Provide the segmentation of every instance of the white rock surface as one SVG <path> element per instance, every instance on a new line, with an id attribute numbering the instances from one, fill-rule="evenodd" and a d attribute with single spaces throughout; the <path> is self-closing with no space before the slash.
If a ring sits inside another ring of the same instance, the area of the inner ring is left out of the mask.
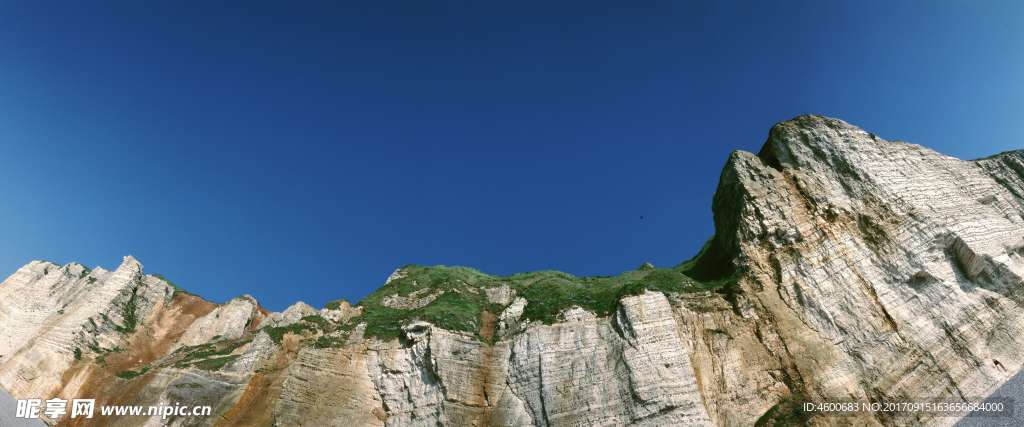
<path id="1" fill-rule="evenodd" d="M 253 372 L 262 367 L 265 362 L 272 358 L 277 347 L 266 332 L 261 331 L 257 334 L 244 352 L 233 362 L 226 367 L 226 370 L 235 372 L 248 373 Z"/>
<path id="2" fill-rule="evenodd" d="M 496 328 L 496 336 L 449 331 L 426 322 L 409 321 L 398 340 L 366 338 L 372 322 L 347 303 L 319 311 L 301 303 L 265 319 L 266 326 L 295 326 L 257 331 L 253 325 L 263 317 L 255 301 L 245 296 L 220 306 L 174 295 L 167 283 L 142 273 L 141 264 L 129 257 L 113 272 L 34 261 L 0 284 L 0 386 L 15 396 L 53 396 L 64 390 L 97 390 L 113 395 L 128 389 L 133 403 L 149 404 L 179 400 L 216 407 L 212 419 L 173 419 L 169 425 L 502 425 L 506 426 L 649 425 L 751 425 L 787 397 L 820 401 L 966 401 L 983 397 L 1021 370 L 1024 359 L 1024 152 L 1011 152 L 976 161 L 958 160 L 915 145 L 886 141 L 839 120 L 805 115 L 774 127 L 761 154 L 736 152 L 728 159 L 713 205 L 717 236 L 690 273 L 702 281 L 725 284 L 718 290 L 667 295 L 650 291 L 621 298 L 610 317 L 575 306 L 561 312 L 553 325 L 522 319 L 530 303 L 506 284 L 490 283 L 481 288 L 489 303 L 507 305 L 497 318 L 480 319 Z M 814 418 L 814 425 L 950 425 L 958 419 L 921 414 L 898 418 Z M 440 294 L 426 288 L 408 295 L 390 295 L 383 303 L 396 310 L 427 306 Z M 185 356 L 175 351 L 204 351 L 228 364 L 203 368 L 183 362 Z M 134 380 L 119 379 L 97 361 L 103 353 L 120 369 L 153 368 Z M 318 327 L 296 322 L 316 312 L 333 324 Z M 162 425 L 162 420 L 144 418 L 124 425 Z M 134 316 L 145 335 L 125 331 Z M 456 291 L 479 297 L 463 283 Z M 398 269 L 387 282 L 408 276 Z M 85 353 L 82 361 L 75 361 L 75 348 Z"/>
<path id="3" fill-rule="evenodd" d="M 505 305 L 511 304 L 516 297 L 516 292 L 507 284 L 504 283 L 499 286 L 484 288 L 488 301 L 494 304 Z"/>
<path id="4" fill-rule="evenodd" d="M 769 325 L 783 345 L 765 343 L 788 354 L 782 362 L 801 378 L 790 378 L 790 386 L 822 400 L 920 400 L 929 398 L 960 400 L 984 396 L 1021 368 L 1020 352 L 1024 350 L 1024 316 L 1019 295 L 1024 264 L 1019 254 L 1024 243 L 1023 200 L 1015 193 L 1022 171 L 998 165 L 1000 158 L 974 162 L 955 159 L 912 144 L 888 142 L 841 121 L 813 116 L 804 116 L 776 126 L 760 156 L 735 152 L 724 171 L 715 204 L 718 249 L 734 254 L 748 274 L 734 308 L 747 319 Z M 926 421 L 946 424 L 949 419 Z"/>
<path id="5" fill-rule="evenodd" d="M 499 315 L 498 330 L 498 335 L 503 337 L 519 331 L 520 326 L 520 320 L 523 314 L 528 301 L 524 298 L 518 297 Z"/>
<path id="6" fill-rule="evenodd" d="M 278 313 L 272 313 L 267 319 L 267 323 L 272 326 L 284 326 L 296 323 L 304 317 L 316 315 L 320 315 L 320 312 L 311 306 L 305 303 L 300 301 L 288 307 L 284 312 Z"/>
<path id="7" fill-rule="evenodd" d="M 133 314 L 140 322 L 147 317 L 156 305 L 170 296 L 174 290 L 160 280 L 142 275 L 142 265 L 129 255 L 115 271 L 88 271 L 78 263 L 61 266 L 47 262 L 35 261 L 20 269 L 0 285 L 0 356 L 0 386 L 16 396 L 46 396 L 54 394 L 61 383 L 63 372 L 73 363 L 75 349 L 86 353 L 90 347 L 110 350 L 123 345 L 129 322 L 125 317 L 125 308 L 134 300 Z"/>
<path id="8" fill-rule="evenodd" d="M 353 307 L 348 301 L 340 300 L 338 303 L 336 308 L 324 308 L 320 310 L 319 315 L 334 322 L 347 323 L 349 320 L 362 314 L 363 307 Z"/>
<path id="9" fill-rule="evenodd" d="M 254 318 L 258 304 L 251 296 L 247 295 L 233 299 L 226 304 L 215 309 L 204 317 L 194 322 L 184 334 L 179 342 L 180 346 L 192 346 L 209 342 L 215 338 L 232 339 L 240 338 L 243 334 L 250 321 Z"/>
<path id="10" fill-rule="evenodd" d="M 444 293 L 444 290 L 434 290 L 430 288 L 423 288 L 406 295 L 395 294 L 384 297 L 382 303 L 386 307 L 397 309 L 410 310 L 420 308 L 429 304 Z"/>

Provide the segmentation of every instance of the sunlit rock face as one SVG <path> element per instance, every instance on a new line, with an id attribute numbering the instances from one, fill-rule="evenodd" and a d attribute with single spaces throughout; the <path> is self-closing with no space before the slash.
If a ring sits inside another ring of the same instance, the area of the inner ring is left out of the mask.
<path id="1" fill-rule="evenodd" d="M 983 397 L 1020 368 L 1022 344 L 1021 275 L 1024 270 L 1024 218 L 1022 214 L 1020 152 L 974 162 L 958 160 L 913 144 L 889 142 L 839 120 L 806 115 L 774 127 L 761 154 L 735 153 L 726 166 L 714 204 L 717 233 L 714 244 L 741 272 L 741 292 L 735 297 L 734 312 L 759 324 L 776 343 L 767 346 L 783 356 L 788 388 L 820 400 L 919 400 L 930 398 L 959 400 Z"/>
<path id="2" fill-rule="evenodd" d="M 78 352 L 93 348 L 107 351 L 117 349 L 124 336 L 135 332 L 142 319 L 164 304 L 174 290 L 160 280 L 142 274 L 142 267 L 133 257 L 125 257 L 124 262 L 113 272 L 98 269 L 91 271 L 78 264 L 60 266 L 47 262 L 35 261 L 21 268 L 0 286 L 0 384 L 15 396 L 49 396 L 60 388 L 63 375 L 75 360 L 76 348 Z"/>
<path id="3" fill-rule="evenodd" d="M 475 273 L 455 276 L 433 268 L 395 270 L 379 292 L 379 304 L 338 301 L 320 310 L 299 302 L 280 313 L 269 313 L 248 295 L 218 305 L 177 289 L 129 257 L 114 271 L 33 261 L 0 283 L 0 388 L 17 398 L 94 397 L 102 404 L 169 404 L 210 405 L 211 417 L 138 417 L 88 421 L 64 419 L 46 420 L 65 425 L 281 426 L 424 425 L 726 425 L 783 422 L 794 401 L 965 401 L 984 397 L 1021 369 L 1024 341 L 1024 154 L 1018 150 L 975 161 L 958 160 L 916 145 L 885 140 L 839 120 L 804 115 L 775 126 L 760 153 L 734 152 L 726 162 L 712 206 L 717 232 L 698 258 L 668 270 L 646 265 L 615 283 L 622 291 L 584 296 L 534 291 L 544 283 L 529 275 L 501 278 Z M 813 419 L 817 425 L 949 425 L 958 419 L 922 414 L 895 418 L 882 415 Z M 602 281 L 551 273 L 545 275 L 585 286 L 604 286 Z M 678 277 L 686 283 L 664 283 L 664 277 Z"/>

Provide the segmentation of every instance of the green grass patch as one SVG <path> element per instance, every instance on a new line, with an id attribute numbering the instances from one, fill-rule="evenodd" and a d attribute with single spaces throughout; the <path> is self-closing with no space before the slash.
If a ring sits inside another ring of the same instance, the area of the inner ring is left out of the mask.
<path id="1" fill-rule="evenodd" d="M 227 364 L 235 360 L 240 356 L 236 355 L 229 355 L 227 356 L 215 357 L 199 361 L 192 364 L 192 366 L 202 370 L 213 371 L 217 371 L 223 368 Z"/>
<path id="2" fill-rule="evenodd" d="M 312 315 L 303 317 L 300 321 L 315 325 L 319 330 L 323 331 L 327 331 L 331 330 L 333 325 L 331 322 L 319 315 Z"/>
<path id="3" fill-rule="evenodd" d="M 122 379 L 130 380 L 143 375 L 147 373 L 150 369 L 150 367 L 145 367 L 137 371 L 129 370 L 123 371 L 116 373 L 116 376 Z"/>
<path id="4" fill-rule="evenodd" d="M 651 290 L 669 293 L 713 291 L 723 294 L 728 299 L 735 296 L 737 275 L 732 266 L 730 257 L 725 256 L 709 241 L 694 258 L 672 268 L 656 268 L 648 264 L 616 276 L 577 277 L 563 272 L 549 271 L 522 273 L 504 277 L 488 275 L 470 268 L 441 266 L 427 267 L 413 265 L 401 268 L 406 276 L 392 281 L 366 297 L 360 304 L 364 309 L 362 315 L 352 320 L 352 324 L 366 323 L 365 335 L 386 340 L 401 337 L 401 326 L 416 320 L 427 321 L 448 330 L 479 334 L 482 312 L 487 311 L 498 315 L 505 307 L 487 302 L 483 288 L 507 285 L 528 301 L 524 314 L 524 319 L 549 323 L 555 322 L 559 313 L 573 306 L 579 306 L 600 316 L 607 316 L 614 312 L 621 298 Z M 442 293 L 426 306 L 410 309 L 391 308 L 383 304 L 385 298 L 394 295 L 406 297 L 415 292 L 420 296 Z"/>
<path id="5" fill-rule="evenodd" d="M 285 335 L 290 334 L 302 335 L 307 331 L 313 331 L 317 330 L 317 324 L 313 323 L 300 321 L 286 326 L 272 327 L 266 327 L 262 329 L 265 331 L 275 344 L 281 344 Z"/>
<path id="6" fill-rule="evenodd" d="M 315 340 L 313 344 L 314 347 L 319 349 L 330 348 L 339 348 L 343 346 L 345 342 L 345 338 L 340 336 L 334 335 L 322 335 Z"/>
<path id="7" fill-rule="evenodd" d="M 194 366 L 208 359 L 229 355 L 238 348 L 251 341 L 247 339 L 242 340 L 228 341 L 221 341 L 180 348 L 174 353 L 181 355 L 177 362 L 173 363 L 175 367 L 182 368 L 190 366 Z"/>
<path id="8" fill-rule="evenodd" d="M 137 316 L 138 300 L 138 292 L 139 288 L 137 285 L 132 291 L 128 300 L 122 307 L 122 318 L 124 322 L 122 325 L 115 325 L 115 330 L 125 334 L 134 332 L 137 326 L 138 320 Z"/>
<path id="9" fill-rule="evenodd" d="M 367 323 L 365 335 L 386 339 L 396 338 L 400 336 L 402 326 L 412 321 L 418 320 L 430 322 L 438 326 L 449 330 L 476 333 L 480 330 L 480 312 L 486 304 L 479 296 L 448 291 L 438 297 L 432 302 L 426 306 L 418 309 L 408 310 L 379 306 L 367 311 L 358 321 Z"/>
<path id="10" fill-rule="evenodd" d="M 516 286 L 519 295 L 529 301 L 523 313 L 524 319 L 539 321 L 549 324 L 555 322 L 558 314 L 571 307 L 578 306 L 601 316 L 609 316 L 618 307 L 618 301 L 624 297 L 638 295 L 648 290 L 660 291 L 666 293 L 696 292 L 708 289 L 707 285 L 692 279 L 676 269 L 659 269 L 645 268 L 610 277 L 590 277 L 580 278 L 551 275 Z"/>
<path id="11" fill-rule="evenodd" d="M 496 278 L 470 268 L 441 266 L 433 267 L 407 266 L 402 268 L 407 276 L 392 281 L 368 296 L 360 303 L 364 308 L 363 314 L 349 324 L 366 323 L 365 335 L 387 340 L 401 336 L 401 326 L 415 320 L 427 321 L 446 329 L 477 334 L 480 329 L 480 317 L 483 310 L 501 310 L 489 303 L 481 287 L 496 283 Z M 392 295 L 407 296 L 419 290 L 421 296 L 441 294 L 424 307 L 412 309 L 401 309 L 385 306 L 383 302 L 385 298 Z"/>

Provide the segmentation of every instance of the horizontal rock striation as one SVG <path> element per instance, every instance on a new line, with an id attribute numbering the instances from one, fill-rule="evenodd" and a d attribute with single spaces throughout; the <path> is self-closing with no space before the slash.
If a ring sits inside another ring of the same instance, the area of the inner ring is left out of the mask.
<path id="1" fill-rule="evenodd" d="M 820 425 L 949 425 L 958 417 L 868 415 L 809 419 L 793 410 L 800 401 L 974 401 L 987 395 L 1021 370 L 1024 336 L 1024 151 L 1014 151 L 974 161 L 958 160 L 913 144 L 887 141 L 837 119 L 803 115 L 775 126 L 760 153 L 734 152 L 725 164 L 712 205 L 717 232 L 697 257 L 670 269 L 648 265 L 612 278 L 578 278 L 554 271 L 495 277 L 462 267 L 404 267 L 394 271 L 382 288 L 356 306 L 339 300 L 320 310 L 299 302 L 281 313 L 269 313 L 248 295 L 217 305 L 180 290 L 128 256 L 115 271 L 32 261 L 0 284 L 0 387 L 16 397 L 96 397 L 101 404 L 183 404 L 212 406 L 212 417 L 128 417 L 102 420 L 46 419 L 57 425 L 287 426 L 528 425 L 785 425 L 802 421 Z"/>

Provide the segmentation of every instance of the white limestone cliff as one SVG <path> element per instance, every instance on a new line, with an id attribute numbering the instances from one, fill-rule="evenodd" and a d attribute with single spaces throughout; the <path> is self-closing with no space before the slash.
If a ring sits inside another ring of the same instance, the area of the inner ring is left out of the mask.
<path id="1" fill-rule="evenodd" d="M 253 297 L 247 295 L 233 299 L 226 304 L 216 308 L 210 313 L 191 324 L 179 341 L 179 346 L 193 346 L 209 342 L 219 338 L 230 339 L 236 339 L 242 336 L 256 314 L 258 305 Z M 284 318 L 290 313 L 286 312 L 284 316 L 278 316 Z"/>
<path id="2" fill-rule="evenodd" d="M 33 261 L 0 284 L 0 387 L 16 397 L 98 396 L 111 403 L 154 404 L 178 401 L 215 407 L 214 418 L 122 419 L 119 425 L 304 425 L 327 426 L 372 425 L 707 425 L 744 426 L 772 420 L 795 401 L 971 401 L 984 397 L 1021 369 L 1024 341 L 1024 151 L 1011 152 L 975 161 L 958 160 L 913 144 L 887 141 L 839 120 L 806 115 L 774 126 L 761 153 L 734 152 L 726 163 L 712 204 L 717 234 L 687 272 L 712 288 L 683 292 L 641 291 L 620 295 L 613 309 L 602 312 L 575 305 L 561 310 L 547 323 L 530 314 L 532 294 L 502 282 L 476 288 L 464 283 L 445 291 L 399 287 L 413 273 L 402 267 L 387 279 L 381 304 L 389 310 L 414 313 L 439 301 L 485 301 L 479 331 L 451 330 L 423 320 L 409 320 L 391 337 L 366 320 L 367 308 L 341 301 L 319 310 L 299 302 L 281 313 L 266 313 L 251 296 L 238 297 L 221 306 L 175 290 L 165 280 L 144 274 L 140 263 L 128 256 L 115 271 Z M 816 417 L 814 425 L 949 425 L 956 417 L 910 416 Z"/>

